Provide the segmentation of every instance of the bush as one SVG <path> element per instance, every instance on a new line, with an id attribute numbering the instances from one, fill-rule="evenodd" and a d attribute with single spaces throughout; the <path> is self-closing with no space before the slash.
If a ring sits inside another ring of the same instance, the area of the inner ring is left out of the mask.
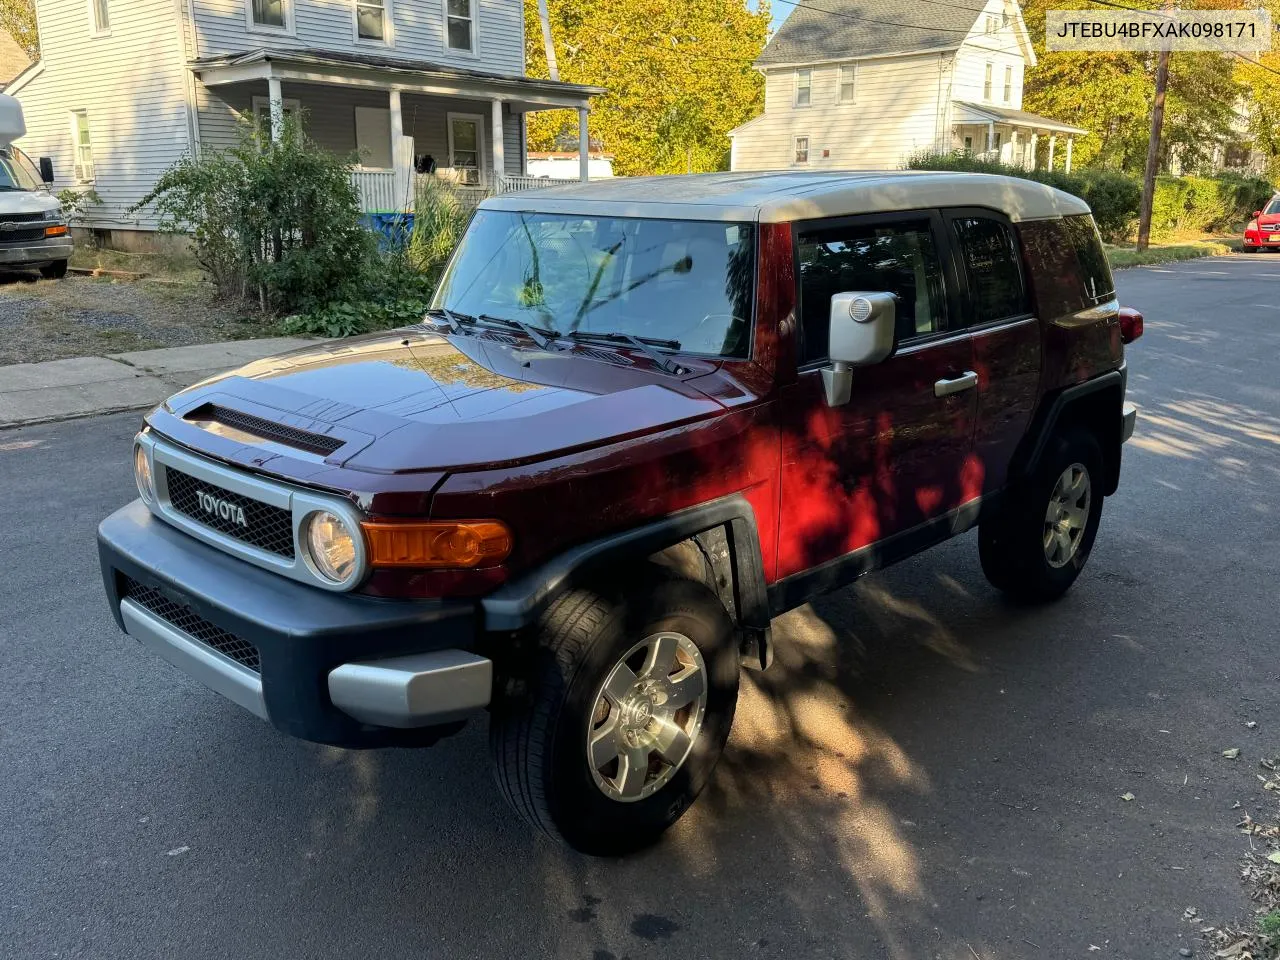
<path id="1" fill-rule="evenodd" d="M 152 204 L 165 230 L 191 233 L 197 258 L 222 295 L 229 298 L 254 297 L 266 313 L 316 310 L 326 304 L 351 297 L 375 268 L 375 238 L 360 225 L 360 203 L 350 177 L 350 164 L 308 139 L 298 117 L 286 116 L 280 139 L 274 143 L 262 124 L 244 124 L 237 146 L 225 151 L 207 151 L 197 158 L 184 158 L 161 177 L 152 191 L 134 209 Z"/>
<path id="2" fill-rule="evenodd" d="M 1157 234 L 1164 234 L 1219 230 L 1231 228 L 1247 220 L 1270 199 L 1273 191 L 1270 183 L 1264 179 L 1231 174 L 1224 174 L 1213 178 L 1163 176 L 1158 178 L 1153 200 L 1152 231 Z"/>
<path id="3" fill-rule="evenodd" d="M 445 181 L 421 178 L 415 192 L 414 217 L 407 249 L 408 259 L 415 269 L 429 280 L 433 291 L 450 256 L 460 241 L 474 214 L 474 207 L 463 200 L 456 189 Z"/>
<path id="4" fill-rule="evenodd" d="M 943 154 L 924 152 L 912 156 L 905 165 L 911 169 L 988 173 L 1022 178 L 1039 182 L 1079 197 L 1089 204 L 1101 234 L 1110 240 L 1126 236 L 1138 212 L 1141 190 L 1136 180 L 1121 173 L 1102 170 L 1089 170 L 1070 173 L 1053 170 L 1031 170 L 990 160 L 984 160 L 961 150 Z"/>

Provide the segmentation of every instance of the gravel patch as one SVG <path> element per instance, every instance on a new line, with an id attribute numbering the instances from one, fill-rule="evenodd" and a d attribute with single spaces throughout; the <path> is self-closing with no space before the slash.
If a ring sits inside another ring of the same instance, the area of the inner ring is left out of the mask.
<path id="1" fill-rule="evenodd" d="M 217 301 L 208 285 L 149 281 L 120 282 L 107 279 L 71 276 L 57 281 L 35 279 L 34 275 L 0 275 L 0 365 L 205 343 L 277 335 L 273 323 L 249 317 L 238 306 Z"/>

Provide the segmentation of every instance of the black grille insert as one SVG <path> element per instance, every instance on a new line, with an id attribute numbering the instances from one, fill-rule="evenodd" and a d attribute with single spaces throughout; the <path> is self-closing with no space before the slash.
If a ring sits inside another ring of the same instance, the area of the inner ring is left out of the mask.
<path id="1" fill-rule="evenodd" d="M 206 404 L 186 416 L 188 420 L 206 419 L 238 429 L 264 439 L 278 442 L 291 447 L 326 456 L 334 452 L 344 445 L 345 441 L 336 437 L 302 430 L 215 404 Z"/>
<path id="2" fill-rule="evenodd" d="M 294 555 L 292 516 L 289 510 L 273 506 L 205 482 L 172 467 L 166 466 L 166 479 L 170 503 L 176 511 L 223 534 L 268 552 L 292 559 Z"/>
<path id="3" fill-rule="evenodd" d="M 124 576 L 123 581 L 123 594 L 174 627 L 221 654 L 255 672 L 261 673 L 260 655 L 257 646 L 217 626 L 201 617 L 188 607 L 173 601 L 156 589 Z"/>
<path id="4" fill-rule="evenodd" d="M 20 229 L 0 229 L 0 243 L 26 243 L 43 239 L 45 235 L 44 226 L 32 228 L 24 227 Z"/>

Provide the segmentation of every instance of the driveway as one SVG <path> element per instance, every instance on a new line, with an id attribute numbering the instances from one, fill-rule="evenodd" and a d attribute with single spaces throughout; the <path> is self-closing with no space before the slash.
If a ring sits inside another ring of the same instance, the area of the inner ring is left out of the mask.
<path id="1" fill-rule="evenodd" d="M 1280 754 L 1280 631 L 1276 624 L 1276 557 L 1280 547 L 1280 258 L 1233 257 L 1121 272 L 1121 299 L 1146 311 L 1147 333 L 1130 351 L 1131 393 L 1143 410 L 1119 495 L 1108 501 L 1091 566 L 1066 600 L 1045 609 L 1010 608 L 983 581 L 972 533 L 778 620 L 779 664 L 769 674 L 748 674 L 734 738 L 710 790 L 660 847 L 623 861 L 585 859 L 532 835 L 507 814 L 489 777 L 483 723 L 429 751 L 344 752 L 292 741 L 181 676 L 114 630 L 102 598 L 92 537 L 95 522 L 134 495 L 128 461 L 134 414 L 0 433 L 0 555 L 8 561 L 0 587 L 0 772 L 0 956 L 113 958 L 518 957 L 816 957 L 975 960 L 1174 957 L 1197 946 L 1197 929 L 1247 913 L 1236 864 L 1247 843 L 1234 828 L 1243 811 L 1275 820 L 1276 800 L 1255 779 L 1259 757 Z"/>

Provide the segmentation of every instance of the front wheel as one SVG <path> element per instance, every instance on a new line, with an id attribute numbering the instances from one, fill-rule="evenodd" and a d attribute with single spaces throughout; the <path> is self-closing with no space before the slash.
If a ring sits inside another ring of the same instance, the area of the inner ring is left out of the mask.
<path id="1" fill-rule="evenodd" d="M 1258 247 L 1246 245 L 1242 245 L 1242 252 L 1248 254 L 1254 253 L 1258 252 Z"/>
<path id="2" fill-rule="evenodd" d="M 573 590 L 553 603 L 534 637 L 523 683 L 495 703 L 490 739 L 499 787 L 522 818 L 579 851 L 599 855 L 617 855 L 651 844 L 684 813 L 705 786 L 727 740 L 736 704 L 739 668 L 732 623 L 718 599 L 700 582 L 653 578 L 623 598 L 612 598 L 587 590 Z"/>
<path id="3" fill-rule="evenodd" d="M 61 279 L 68 273 L 68 260 L 58 260 L 40 267 L 40 273 L 47 279 Z"/>
<path id="4" fill-rule="evenodd" d="M 1102 487 L 1103 461 L 1099 445 L 1091 432 L 1075 427 L 1052 438 L 1037 470 L 1011 491 L 997 515 L 982 522 L 979 532 L 979 550 L 983 571 L 991 583 L 1014 599 L 1029 602 L 1042 602 L 1058 598 L 1070 588 L 1089 557 L 1099 525 L 1103 501 Z"/>

